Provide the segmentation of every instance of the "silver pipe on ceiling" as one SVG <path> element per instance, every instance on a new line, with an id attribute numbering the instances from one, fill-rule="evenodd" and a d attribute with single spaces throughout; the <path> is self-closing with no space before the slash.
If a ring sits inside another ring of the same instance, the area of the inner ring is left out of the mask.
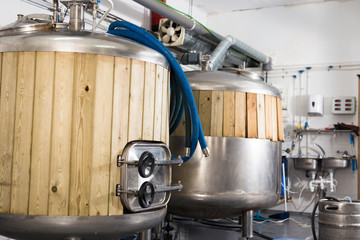
<path id="1" fill-rule="evenodd" d="M 206 36 L 214 38 L 206 29 L 199 24 L 193 19 L 187 17 L 169 8 L 156 0 L 132 0 L 151 10 L 179 24 L 183 26 L 187 29 L 196 33 L 197 34 Z M 234 43 L 232 46 L 232 48 L 256 60 L 263 64 L 263 68 L 270 71 L 271 65 L 271 58 L 239 40 L 234 37 Z M 223 36 L 215 32 L 211 31 L 217 39 L 222 40 L 225 38 Z"/>

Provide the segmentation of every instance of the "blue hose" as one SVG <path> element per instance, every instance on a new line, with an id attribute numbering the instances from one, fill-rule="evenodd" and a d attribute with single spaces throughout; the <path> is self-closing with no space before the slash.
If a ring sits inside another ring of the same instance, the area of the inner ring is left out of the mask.
<path id="1" fill-rule="evenodd" d="M 187 118 L 191 119 L 191 128 L 192 132 L 191 139 L 191 146 L 190 157 L 184 157 L 182 158 L 184 162 L 188 161 L 193 155 L 199 142 L 202 149 L 206 149 L 207 145 L 205 140 L 200 121 L 195 102 L 190 85 L 181 67 L 175 58 L 167 48 L 159 41 L 153 36 L 143 29 L 133 24 L 126 22 L 118 21 L 112 23 L 109 27 L 108 33 L 115 35 L 124 37 L 133 40 L 149 47 L 159 52 L 166 57 L 169 62 L 171 66 L 171 70 L 175 73 L 173 75 L 176 82 L 180 85 L 183 96 L 181 103 L 187 105 L 181 109 L 189 110 L 188 112 L 186 111 Z M 172 113 L 174 114 L 179 116 L 175 116 L 181 120 L 182 115 L 181 110 L 178 106 Z M 180 97 L 177 98 L 176 105 L 180 104 Z M 171 87 L 172 91 L 174 90 L 174 86 Z M 177 120 L 172 122 L 178 122 Z M 175 114 L 176 112 L 179 114 Z"/>

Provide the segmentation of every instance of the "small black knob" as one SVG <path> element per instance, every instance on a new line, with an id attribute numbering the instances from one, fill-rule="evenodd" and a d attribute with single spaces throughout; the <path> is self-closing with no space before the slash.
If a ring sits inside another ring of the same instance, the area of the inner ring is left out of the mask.
<path id="1" fill-rule="evenodd" d="M 146 208 L 150 207 L 153 202 L 154 198 L 155 190 L 153 184 L 149 182 L 144 182 L 141 186 L 139 192 L 138 200 L 140 205 L 142 208 Z"/>
<path id="2" fill-rule="evenodd" d="M 140 157 L 138 164 L 138 170 L 141 177 L 146 178 L 151 176 L 154 170 L 155 166 L 155 158 L 153 154 L 151 152 L 145 151 Z"/>

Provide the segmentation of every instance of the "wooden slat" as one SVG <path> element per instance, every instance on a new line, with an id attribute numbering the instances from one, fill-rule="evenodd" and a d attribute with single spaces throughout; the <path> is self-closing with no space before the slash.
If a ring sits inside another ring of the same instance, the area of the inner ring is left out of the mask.
<path id="1" fill-rule="evenodd" d="M 154 90 L 155 86 L 156 76 L 156 65 L 152 63 L 145 63 L 145 76 L 144 97 L 143 119 L 142 138 L 144 140 L 153 140 L 153 134 L 154 112 L 155 94 Z"/>
<path id="2" fill-rule="evenodd" d="M 242 92 L 236 92 L 235 97 L 235 137 L 240 137 L 245 138 L 246 136 L 246 110 L 247 112 L 246 105 L 246 93 Z"/>
<path id="3" fill-rule="evenodd" d="M 35 73 L 35 66 L 36 52 L 20 52 L 18 60 L 17 86 L 16 95 L 16 101 L 15 134 L 12 175 L 11 204 L 10 214 L 21 214 L 26 215 L 28 211 L 28 206 L 30 177 L 31 149 L 32 124 L 33 114 L 34 89 Z"/>
<path id="4" fill-rule="evenodd" d="M 109 215 L 123 215 L 123 207 L 120 198 L 116 196 L 116 184 L 120 184 L 120 170 L 117 166 L 117 156 L 122 153 L 122 150 L 128 141 L 128 117 L 129 107 L 130 85 L 130 59 L 117 57 L 115 59 L 114 86 L 113 99 L 113 107 L 112 138 L 111 158 L 110 175 L 110 184 L 109 211 Z"/>
<path id="5" fill-rule="evenodd" d="M 285 140 L 284 135 L 283 122 L 282 111 L 282 107 L 281 98 L 276 98 L 277 104 L 277 117 L 278 127 L 277 125 L 278 131 L 278 139 L 279 141 L 283 141 Z"/>
<path id="6" fill-rule="evenodd" d="M 1 98 L 1 90 L 2 76 L 2 65 L 3 53 L 0 53 L 0 100 Z"/>
<path id="7" fill-rule="evenodd" d="M 247 100 L 247 137 L 250 138 L 257 138 L 257 97 L 255 93 L 248 93 L 246 94 Z"/>
<path id="8" fill-rule="evenodd" d="M 109 173 L 111 157 L 112 117 L 112 112 L 113 108 L 112 104 L 114 69 L 114 57 L 111 56 L 97 55 L 97 65 L 95 93 L 94 118 L 94 125 L 93 129 L 94 133 L 93 142 L 91 183 L 90 196 L 90 216 L 104 216 L 108 215 L 109 193 L 109 186 L 110 173 Z"/>
<path id="9" fill-rule="evenodd" d="M 265 134 L 265 99 L 263 94 L 257 94 L 257 116 L 258 138 L 263 139 L 265 139 L 266 135 Z"/>
<path id="10" fill-rule="evenodd" d="M 272 128 L 273 126 L 273 122 L 272 124 L 273 119 L 272 114 L 273 116 L 272 109 L 272 103 L 271 96 L 267 95 L 265 95 L 265 133 L 266 139 L 273 139 L 273 132 Z"/>
<path id="11" fill-rule="evenodd" d="M 277 117 L 277 106 L 276 97 L 272 96 L 271 95 L 272 107 L 272 125 L 272 130 L 273 132 L 272 141 L 278 141 L 278 131 L 277 126 L 278 128 Z"/>
<path id="12" fill-rule="evenodd" d="M 210 91 L 196 91 L 198 95 L 198 99 L 200 99 L 197 101 L 199 106 L 198 109 L 199 115 L 201 122 L 203 131 L 205 136 L 210 136 L 211 120 L 211 110 L 212 96 L 212 92 Z"/>
<path id="13" fill-rule="evenodd" d="M 48 215 L 48 197 L 50 154 L 51 132 L 51 127 L 53 103 L 53 93 L 55 56 L 55 52 L 38 52 L 36 59 L 36 71 L 34 104 L 33 130 L 31 163 L 30 182 L 29 213 L 31 215 Z"/>
<path id="14" fill-rule="evenodd" d="M 234 137 L 235 135 L 235 92 L 233 91 L 224 91 L 224 109 L 223 118 L 224 116 L 223 123 L 223 136 L 226 137 Z"/>
<path id="15" fill-rule="evenodd" d="M 131 77 L 130 96 L 129 119 L 129 125 L 128 140 L 131 141 L 136 140 L 140 140 L 142 136 L 142 123 L 143 117 L 142 119 L 143 112 L 140 110 L 143 109 L 143 102 L 145 71 L 145 65 L 143 61 L 137 60 L 132 60 L 131 71 Z M 162 89 L 160 92 L 162 93 Z M 160 106 L 161 108 L 161 103 Z"/>
<path id="16" fill-rule="evenodd" d="M 165 134 L 166 132 L 165 139 L 165 144 L 169 145 L 169 132 L 170 110 L 170 71 L 166 69 L 163 70 L 165 70 L 167 85 L 167 97 L 166 101 L 167 105 L 167 114 L 166 119 Z"/>
<path id="17" fill-rule="evenodd" d="M 18 57 L 17 53 L 11 52 L 3 53 L 2 66 L 1 98 L 0 101 L 0 172 L 0 213 L 9 213 L 10 207 L 10 197 L 11 179 L 13 155 L 14 132 L 15 108 L 16 88 L 17 70 L 16 66 L 17 66 Z"/>
<path id="18" fill-rule="evenodd" d="M 93 135 L 94 97 L 95 89 L 96 67 L 96 56 L 89 54 L 79 54 L 75 54 L 74 79 L 73 114 L 72 127 L 72 144 L 70 170 L 70 186 L 69 215 L 74 216 L 89 216 L 90 181 L 91 171 Z"/>
<path id="19" fill-rule="evenodd" d="M 54 98 L 52 127 L 51 148 L 50 178 L 49 187 L 49 215 L 54 216 L 68 216 L 68 210 L 69 192 L 70 170 L 71 144 L 72 101 L 73 99 L 74 71 L 74 53 L 66 53 L 58 52 L 56 55 L 55 78 L 54 89 Z"/>
<path id="20" fill-rule="evenodd" d="M 199 110 L 200 104 L 200 91 L 196 90 L 193 90 L 192 92 L 194 97 L 197 109 Z"/>
<path id="21" fill-rule="evenodd" d="M 155 93 L 155 102 L 154 107 L 155 105 L 154 114 L 154 128 L 153 139 L 159 141 L 160 141 L 161 131 L 161 125 L 162 97 L 162 81 L 164 72 L 162 67 L 158 65 L 156 67 L 156 74 Z"/>
<path id="22" fill-rule="evenodd" d="M 160 141 L 165 142 L 166 140 L 166 135 L 169 133 L 166 133 L 166 127 L 168 115 L 168 98 L 168 88 L 167 73 L 167 69 L 163 68 L 162 91 L 162 111 L 161 116 L 162 114 L 161 127 L 161 132 Z"/>
<path id="23" fill-rule="evenodd" d="M 224 92 L 222 91 L 212 91 L 212 96 L 211 119 L 211 127 L 210 132 L 211 136 L 222 136 L 223 132 L 223 108 L 224 96 Z"/>

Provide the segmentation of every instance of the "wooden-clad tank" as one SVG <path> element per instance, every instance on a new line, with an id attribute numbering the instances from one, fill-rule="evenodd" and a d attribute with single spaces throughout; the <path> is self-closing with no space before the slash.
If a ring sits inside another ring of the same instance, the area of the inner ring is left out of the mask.
<path id="1" fill-rule="evenodd" d="M 192 88 L 196 102 L 206 141 L 211 153 L 211 157 L 204 157 L 199 146 L 191 159 L 179 167 L 173 168 L 173 179 L 181 179 L 184 189 L 180 192 L 174 192 L 169 203 L 169 213 L 195 218 L 223 218 L 242 215 L 247 211 L 266 208 L 275 205 L 279 198 L 280 188 L 281 143 L 284 139 L 282 116 L 281 97 L 277 89 L 263 82 L 258 76 L 248 72 L 240 72 L 236 73 L 219 71 L 194 71 L 186 74 Z M 179 127 L 170 138 L 170 148 L 174 155 L 184 154 L 184 145 L 185 125 L 184 119 Z"/>
<path id="2" fill-rule="evenodd" d="M 272 141 L 283 141 L 284 137 L 281 98 L 268 89 L 268 92 L 263 92 L 255 85 L 266 86 L 256 81 L 262 81 L 259 76 L 252 73 L 241 71 L 238 80 L 243 85 L 245 80 L 254 82 L 252 88 L 254 89 L 244 87 L 243 90 L 237 88 L 235 79 L 233 87 L 230 85 L 226 87 L 215 89 L 217 84 L 205 83 L 194 83 L 194 78 L 202 76 L 198 73 L 188 73 L 188 77 L 193 84 L 193 93 L 197 106 L 203 130 L 205 136 L 250 138 L 269 139 Z M 182 122 L 172 136 L 185 136 L 185 117 Z M 219 72 L 218 74 L 224 81 L 224 85 L 227 85 L 226 76 L 231 73 Z M 207 73 L 213 75 L 218 73 Z M 250 76 L 256 79 L 251 80 Z"/>
<path id="3" fill-rule="evenodd" d="M 117 157 L 128 142 L 135 140 L 153 140 L 168 143 L 169 87 L 169 78 L 168 63 L 162 55 L 146 47 L 127 40 L 114 37 L 110 35 L 62 30 L 46 31 L 44 25 L 32 23 L 28 26 L 39 28 L 32 32 L 22 32 L 23 25 L 18 28 L 14 26 L 0 32 L 0 220 L 4 220 L 3 227 L 9 222 L 9 216 L 31 216 L 35 220 L 30 228 L 37 228 L 36 216 L 118 216 L 123 214 L 123 207 L 119 197 L 115 195 L 116 185 L 120 183 L 120 171 L 117 165 Z M 133 214 L 122 223 L 126 233 L 150 227 L 160 221 L 167 209 L 159 209 L 148 213 Z M 116 230 L 113 225 L 119 225 L 119 220 L 110 219 L 109 223 L 112 228 L 107 232 L 106 227 L 102 226 L 106 234 L 116 234 L 121 237 L 121 228 Z M 89 218 L 83 220 L 91 234 L 92 228 L 101 227 L 96 219 Z M 51 221 L 60 222 L 53 218 L 41 218 L 40 222 L 45 223 Z M 68 218 L 68 226 L 76 222 L 77 218 Z M 63 237 L 59 235 L 51 239 L 57 239 Z M 19 220 L 17 224 L 25 224 Z M 78 226 L 81 231 L 85 230 Z"/>

